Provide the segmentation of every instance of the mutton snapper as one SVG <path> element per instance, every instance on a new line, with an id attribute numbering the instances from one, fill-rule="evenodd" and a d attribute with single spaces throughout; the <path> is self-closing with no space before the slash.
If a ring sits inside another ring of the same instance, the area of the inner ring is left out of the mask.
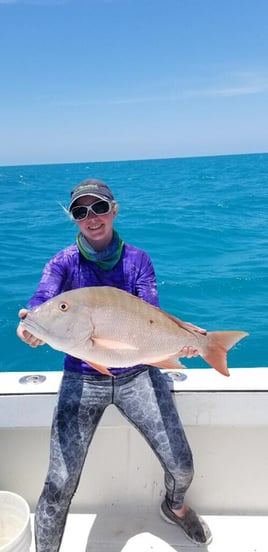
<path id="1" fill-rule="evenodd" d="M 129 293 L 109 286 L 101 287 L 85 287 L 65 292 L 49 300 L 29 311 L 21 323 L 25 329 L 54 348 L 87 362 L 100 372 L 111 375 L 108 368 L 133 366 L 139 364 L 147 364 L 170 369 L 182 367 L 178 360 L 179 353 L 184 346 L 193 347 L 206 362 L 222 374 L 228 376 L 226 353 L 233 345 L 248 334 L 242 331 L 214 331 L 203 334 L 190 330 L 185 322 Z"/>

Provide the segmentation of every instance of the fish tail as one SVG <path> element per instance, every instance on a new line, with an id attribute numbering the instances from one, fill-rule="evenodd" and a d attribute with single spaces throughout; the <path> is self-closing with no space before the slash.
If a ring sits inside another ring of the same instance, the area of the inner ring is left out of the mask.
<path id="1" fill-rule="evenodd" d="M 201 355 L 204 360 L 217 371 L 226 376 L 230 375 L 228 370 L 227 363 L 227 351 L 233 346 L 241 339 L 248 335 L 246 332 L 233 330 L 234 331 L 220 331 L 208 332 L 203 349 Z"/>

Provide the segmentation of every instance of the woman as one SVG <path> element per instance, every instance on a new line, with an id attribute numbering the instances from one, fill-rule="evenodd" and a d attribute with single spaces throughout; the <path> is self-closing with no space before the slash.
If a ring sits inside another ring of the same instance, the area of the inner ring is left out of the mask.
<path id="1" fill-rule="evenodd" d="M 210 531 L 204 520 L 185 504 L 184 498 L 193 476 L 193 464 L 191 451 L 165 379 L 158 368 L 142 365 L 132 367 L 109 369 L 116 376 L 111 378 L 98 372 L 86 363 L 69 355 L 65 355 L 63 376 L 52 423 L 49 467 L 43 490 L 36 508 L 35 522 L 36 552 L 58 552 L 71 500 L 77 487 L 88 448 L 101 417 L 106 407 L 112 402 L 143 435 L 157 456 L 163 467 L 165 475 L 166 496 L 160 510 L 162 516 L 168 521 L 179 525 L 190 540 L 197 544 L 208 544 L 212 539 Z M 158 302 L 155 275 L 151 260 L 144 251 L 124 242 L 113 228 L 113 222 L 117 212 L 118 206 L 111 191 L 103 181 L 91 178 L 82 181 L 72 190 L 68 212 L 79 228 L 75 243 L 60 251 L 45 265 L 40 282 L 26 309 L 19 310 L 19 317 L 24 318 L 27 310 L 64 291 L 87 286 L 114 286 L 133 294 L 156 306 Z M 18 324 L 17 335 L 30 346 L 35 347 L 43 343 Z M 198 352 L 187 346 L 178 356 L 195 356 Z M 189 324 L 191 329 L 204 334 L 205 330 Z"/>

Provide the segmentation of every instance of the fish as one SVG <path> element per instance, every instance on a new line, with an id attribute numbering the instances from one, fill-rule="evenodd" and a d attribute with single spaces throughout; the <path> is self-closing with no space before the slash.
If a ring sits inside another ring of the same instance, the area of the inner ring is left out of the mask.
<path id="1" fill-rule="evenodd" d="M 206 363 L 225 376 L 230 376 L 227 364 L 227 351 L 249 333 L 238 330 L 224 330 L 210 331 L 205 334 L 193 330 L 190 324 L 163 310 L 150 304 L 142 299 L 118 288 L 107 286 L 91 286 L 64 292 L 29 310 L 21 322 L 22 326 L 36 337 L 45 342 L 51 347 L 84 361 L 103 374 L 112 375 L 109 369 L 116 367 L 129 367 L 141 364 L 150 365 L 168 369 L 182 368 L 178 358 L 183 347 L 193 347 Z"/>

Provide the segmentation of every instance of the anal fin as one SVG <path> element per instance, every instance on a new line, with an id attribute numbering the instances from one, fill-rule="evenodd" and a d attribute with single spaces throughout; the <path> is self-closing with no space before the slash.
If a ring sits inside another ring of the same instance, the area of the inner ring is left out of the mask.
<path id="1" fill-rule="evenodd" d="M 187 367 L 182 364 L 181 364 L 177 358 L 173 357 L 166 359 L 158 362 L 158 361 L 153 364 L 154 365 L 161 368 L 172 369 L 184 369 Z"/>
<path id="2" fill-rule="evenodd" d="M 110 377 L 114 377 L 112 373 L 109 371 L 107 367 L 103 366 L 91 361 L 84 360 L 84 362 L 85 362 L 99 372 Z"/>

